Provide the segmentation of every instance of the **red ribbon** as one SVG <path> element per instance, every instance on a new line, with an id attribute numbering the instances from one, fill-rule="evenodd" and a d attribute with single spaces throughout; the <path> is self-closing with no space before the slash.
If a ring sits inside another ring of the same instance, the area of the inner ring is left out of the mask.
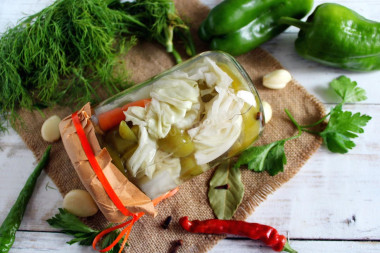
<path id="1" fill-rule="evenodd" d="M 77 112 L 72 114 L 72 119 L 82 146 L 90 164 L 109 197 L 122 214 L 126 216 L 131 216 L 134 214 L 127 210 L 113 189 L 103 172 L 97 161 L 93 151 L 89 143 L 86 135 L 79 119 Z"/>

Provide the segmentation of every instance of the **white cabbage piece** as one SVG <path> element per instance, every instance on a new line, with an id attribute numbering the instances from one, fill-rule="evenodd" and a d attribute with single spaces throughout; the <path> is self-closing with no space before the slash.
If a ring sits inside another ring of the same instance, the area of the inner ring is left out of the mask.
<path id="1" fill-rule="evenodd" d="M 139 177 L 145 175 L 151 179 L 156 168 L 155 167 L 154 159 L 156 154 L 157 149 L 157 145 L 156 140 L 150 137 L 146 129 L 143 125 L 139 125 L 139 137 L 138 146 L 135 152 L 130 158 L 127 163 L 127 168 L 130 174 L 135 177 Z"/>
<path id="2" fill-rule="evenodd" d="M 200 115 L 204 108 L 203 103 L 199 102 L 193 104 L 190 110 L 187 111 L 184 117 L 181 121 L 179 121 L 174 124 L 177 128 L 182 129 L 187 129 L 193 126 L 195 122 L 198 122 L 200 118 Z"/>
<path id="3" fill-rule="evenodd" d="M 223 89 L 225 88 L 216 87 L 217 95 L 205 105 L 205 109 L 206 115 L 198 127 L 187 130 L 195 146 L 195 157 L 198 164 L 204 164 L 214 160 L 223 154 L 232 146 L 240 135 L 242 127 L 242 119 L 241 112 L 244 102 L 234 94 L 233 90 Z"/>
<path id="4" fill-rule="evenodd" d="M 193 80 L 188 79 L 181 73 L 173 73 L 173 76 L 163 78 L 157 81 L 153 84 L 153 88 L 150 94 L 152 98 L 156 99 L 161 102 L 164 102 L 179 108 L 184 109 L 190 109 L 192 104 L 197 102 L 199 95 L 199 88 L 197 82 Z"/>
<path id="5" fill-rule="evenodd" d="M 151 95 L 152 99 L 150 104 L 146 108 L 136 106 L 130 107 L 125 113 L 126 121 L 132 121 L 133 125 L 138 125 L 140 128 L 139 142 L 138 147 L 127 163 L 127 167 L 131 174 L 135 177 L 139 175 L 145 175 L 151 178 L 156 169 L 155 165 L 152 161 L 157 149 L 156 139 L 160 138 L 164 138 L 170 130 L 172 125 L 178 122 L 181 127 L 188 127 L 192 126 L 194 121 L 198 119 L 200 106 L 199 97 L 199 88 L 196 82 L 188 79 L 176 79 L 173 77 L 162 79 L 153 84 Z"/>
<path id="6" fill-rule="evenodd" d="M 143 192 L 149 197 L 153 199 L 159 196 L 176 187 L 181 183 L 179 179 L 181 170 L 180 159 L 178 158 L 171 157 L 171 154 L 158 150 L 156 154 L 154 161 L 156 168 L 156 170 L 150 180 L 142 179 L 138 180 L 138 185 Z"/>
<path id="7" fill-rule="evenodd" d="M 200 61 L 190 68 L 183 70 L 186 72 L 189 79 L 197 81 L 203 80 L 207 86 L 211 88 L 217 86 L 221 87 L 226 88 L 230 87 L 232 81 L 231 77 L 218 66 L 214 61 L 207 57 L 204 57 L 202 61 Z"/>
<path id="8" fill-rule="evenodd" d="M 239 90 L 236 95 L 240 98 L 246 103 L 250 106 L 256 107 L 256 99 L 252 92 L 244 90 Z"/>
<path id="9" fill-rule="evenodd" d="M 167 78 L 163 78 L 154 83 L 151 93 L 152 100 L 147 110 L 146 120 L 148 128 L 149 134 L 156 138 L 164 138 L 170 130 L 172 125 L 177 123 L 181 125 L 190 127 L 197 118 L 198 113 L 197 108 L 201 107 L 194 104 L 199 104 L 199 88 L 197 82 L 184 77 L 184 73 L 179 72 Z"/>
<path id="10" fill-rule="evenodd" d="M 126 112 L 125 110 L 124 112 L 126 118 L 126 121 L 130 121 L 134 124 L 132 125 L 145 126 L 146 126 L 145 118 L 146 118 L 146 107 L 132 106 L 128 108 Z"/>
<path id="11" fill-rule="evenodd" d="M 185 111 L 181 110 L 177 110 L 176 108 L 171 106 L 168 104 L 160 102 L 155 99 L 152 99 L 149 109 L 147 114 L 146 121 L 148 128 L 149 134 L 153 136 L 157 139 L 165 137 L 170 130 L 172 124 L 175 119 L 184 117 Z"/>

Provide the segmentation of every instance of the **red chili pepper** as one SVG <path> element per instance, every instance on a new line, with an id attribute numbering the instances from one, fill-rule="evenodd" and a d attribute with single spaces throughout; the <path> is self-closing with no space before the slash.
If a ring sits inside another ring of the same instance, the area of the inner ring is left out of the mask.
<path id="1" fill-rule="evenodd" d="M 198 220 L 189 221 L 188 217 L 184 215 L 179 221 L 180 225 L 186 230 L 193 233 L 218 234 L 231 234 L 243 236 L 248 237 L 255 240 L 259 240 L 269 246 L 274 250 L 279 252 L 284 251 L 292 253 L 297 253 L 297 251 L 293 250 L 288 243 L 286 238 L 284 235 L 280 235 L 277 230 L 269 226 L 256 223 L 249 223 L 244 221 L 226 220 L 213 219 L 200 221 Z"/>

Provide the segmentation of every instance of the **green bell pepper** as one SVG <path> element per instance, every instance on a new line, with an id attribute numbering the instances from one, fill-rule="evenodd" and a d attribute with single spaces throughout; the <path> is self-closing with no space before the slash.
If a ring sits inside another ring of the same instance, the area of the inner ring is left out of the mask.
<path id="1" fill-rule="evenodd" d="M 288 17 L 281 18 L 279 22 L 284 24 L 293 25 L 301 29 L 295 44 L 296 51 L 303 57 L 326 65 L 350 70 L 363 71 L 380 70 L 380 23 L 366 19 L 357 13 L 350 9 L 338 4 L 328 3 L 319 5 L 305 23 Z"/>
<path id="2" fill-rule="evenodd" d="M 299 19 L 305 16 L 311 9 L 313 5 L 313 0 L 225 0 L 211 10 L 207 18 L 202 23 L 198 31 L 199 37 L 203 40 L 209 42 L 212 49 L 224 51 L 236 56 L 247 52 L 257 47 L 285 30 L 289 25 L 279 24 L 278 21 L 283 16 L 291 17 Z"/>

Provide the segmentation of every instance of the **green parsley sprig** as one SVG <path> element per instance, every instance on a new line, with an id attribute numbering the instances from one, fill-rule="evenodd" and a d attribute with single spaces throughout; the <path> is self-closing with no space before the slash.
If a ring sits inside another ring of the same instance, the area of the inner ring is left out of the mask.
<path id="1" fill-rule="evenodd" d="M 71 245 L 75 243 L 79 243 L 79 245 L 89 246 L 92 245 L 94 238 L 102 231 L 93 229 L 84 224 L 79 218 L 63 209 L 59 207 L 59 213 L 46 221 L 54 228 L 62 229 L 63 233 L 74 236 L 74 238 L 66 243 Z M 118 235 L 118 231 L 113 231 L 105 235 L 101 243 L 101 248 L 104 248 L 111 244 L 116 238 Z M 108 253 L 115 253 L 119 252 L 121 244 L 121 239 Z"/>
<path id="2" fill-rule="evenodd" d="M 298 129 L 298 135 L 276 141 L 272 143 L 260 146 L 255 146 L 245 150 L 239 157 L 234 167 L 237 168 L 243 165 L 248 165 L 248 169 L 258 172 L 266 171 L 273 176 L 284 170 L 284 166 L 287 161 L 284 148 L 285 142 L 297 138 L 304 132 L 306 132 L 321 136 L 328 149 L 332 152 L 342 154 L 346 153 L 355 146 L 353 139 L 359 136 L 357 134 L 364 132 L 363 128 L 369 121 L 371 117 L 367 115 L 358 113 L 353 114 L 351 111 L 343 111 L 343 104 L 348 103 L 359 102 L 367 99 L 364 89 L 357 87 L 357 83 L 344 76 L 340 76 L 332 81 L 330 85 L 336 93 L 342 100 L 339 104 L 332 108 L 329 113 L 315 123 L 308 125 L 300 125 L 286 108 L 285 111 L 292 122 Z M 328 122 L 324 130 L 319 132 L 310 129 L 323 123 L 328 119 Z"/>

